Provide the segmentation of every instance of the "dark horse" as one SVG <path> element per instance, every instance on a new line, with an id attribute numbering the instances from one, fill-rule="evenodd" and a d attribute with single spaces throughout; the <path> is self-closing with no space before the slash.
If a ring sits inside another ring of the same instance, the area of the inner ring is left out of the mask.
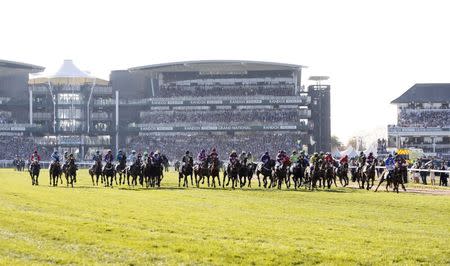
<path id="1" fill-rule="evenodd" d="M 266 188 L 268 183 L 267 178 L 268 176 L 271 181 L 272 179 L 272 171 L 275 165 L 275 160 L 271 159 L 266 163 L 268 164 L 260 163 L 259 163 L 256 169 L 256 175 L 258 179 L 259 187 L 261 187 L 260 176 L 261 175 L 262 175 L 264 188 Z"/>
<path id="2" fill-rule="evenodd" d="M 76 181 L 76 175 L 77 167 L 74 159 L 69 159 L 68 163 L 67 164 L 65 168 L 64 166 L 64 172 L 66 179 L 67 186 L 69 186 L 69 183 L 73 188 L 73 185 Z"/>
<path id="3" fill-rule="evenodd" d="M 340 164 L 336 171 L 336 174 L 339 178 L 339 180 L 342 186 L 345 187 L 349 184 L 348 169 L 348 163 Z"/>
<path id="4" fill-rule="evenodd" d="M 162 165 L 160 160 L 156 160 L 152 158 L 149 158 L 143 169 L 143 174 L 145 182 L 145 186 L 148 188 L 149 187 L 160 187 L 162 175 L 163 174 Z"/>
<path id="5" fill-rule="evenodd" d="M 255 173 L 257 166 L 257 164 L 252 162 L 253 163 L 248 163 L 247 166 L 247 175 L 248 183 L 248 187 L 251 187 L 251 181 L 253 177 L 253 176 Z"/>
<path id="6" fill-rule="evenodd" d="M 189 163 L 185 163 L 187 164 L 182 165 L 179 172 L 179 182 L 178 186 L 180 186 L 181 181 L 183 178 L 183 187 L 188 187 L 188 176 L 190 176 L 191 180 L 191 185 L 193 185 L 193 168 L 191 164 Z"/>
<path id="7" fill-rule="evenodd" d="M 288 184 L 288 188 L 290 188 L 290 178 L 292 174 L 292 179 L 294 183 L 294 189 L 300 188 L 302 184 L 304 179 L 305 167 L 302 166 L 302 164 L 295 162 L 289 167 L 287 176 Z"/>
<path id="8" fill-rule="evenodd" d="M 40 166 L 39 162 L 35 160 L 35 161 L 32 162 L 30 166 L 29 173 L 32 180 L 32 185 L 39 185 L 38 181 L 40 170 Z"/>
<path id="9" fill-rule="evenodd" d="M 58 184 L 58 179 L 60 179 L 62 185 L 62 171 L 61 166 L 59 162 L 53 162 L 50 167 L 49 176 L 50 182 L 50 186 L 57 186 Z"/>
<path id="10" fill-rule="evenodd" d="M 195 177 L 196 186 L 199 187 L 201 181 L 203 185 L 206 177 L 207 179 L 208 188 L 210 185 L 210 180 L 209 165 L 209 161 L 210 159 L 209 158 L 195 165 L 193 170 L 194 172 L 194 179 Z"/>
<path id="11" fill-rule="evenodd" d="M 403 173 L 401 167 L 399 163 L 396 163 L 394 169 L 395 170 L 387 171 L 387 170 L 382 174 L 378 185 L 374 192 L 378 192 L 378 189 L 383 182 L 386 181 L 386 190 L 388 193 L 389 189 L 388 188 L 393 185 L 393 190 L 398 193 L 399 193 L 399 185 L 401 185 L 403 190 L 406 191 L 406 189 L 403 182 Z"/>
<path id="12" fill-rule="evenodd" d="M 125 180 L 128 175 L 127 174 L 128 168 L 126 164 L 126 160 L 121 160 L 115 167 L 115 171 L 119 176 L 119 185 L 125 184 Z M 128 181 L 128 186 L 129 184 L 129 178 Z"/>
<path id="13" fill-rule="evenodd" d="M 216 185 L 215 179 L 217 178 L 218 184 L 220 187 L 220 179 L 219 175 L 220 171 L 220 164 L 218 159 L 212 159 L 211 162 L 211 164 L 209 168 L 209 173 L 211 177 L 212 185 L 215 189 Z"/>
<path id="14" fill-rule="evenodd" d="M 276 185 L 278 189 L 281 189 L 283 182 L 287 185 L 285 186 L 288 187 L 288 180 L 287 182 L 288 175 L 287 175 L 289 164 L 290 166 L 290 162 L 286 162 L 284 163 L 277 163 L 275 167 L 274 174 L 273 179 L 272 177 L 271 183 L 269 187 L 275 186 Z M 273 185 L 272 183 L 273 181 Z"/>
<path id="15" fill-rule="evenodd" d="M 98 161 L 95 161 L 94 165 L 91 166 L 88 171 L 91 177 L 93 185 L 98 185 L 99 178 L 101 178 L 101 182 L 103 183 L 102 170 L 102 164 L 100 160 L 96 160 Z M 94 176 L 96 176 L 96 178 L 94 181 Z"/>
<path id="16" fill-rule="evenodd" d="M 133 186 L 137 185 L 137 180 L 139 176 L 139 179 L 142 179 L 143 174 L 142 171 L 142 164 L 140 159 L 138 159 L 130 166 L 128 171 L 127 172 L 127 177 L 128 185 L 130 185 L 129 180 L 130 175 L 132 178 L 131 185 Z"/>
<path id="17" fill-rule="evenodd" d="M 105 180 L 105 187 L 111 186 L 112 188 L 113 186 L 113 182 L 116 175 L 115 167 L 114 166 L 111 162 L 107 162 L 103 169 L 102 174 Z M 116 184 L 117 185 L 118 185 L 117 180 L 115 180 Z"/>
<path id="18" fill-rule="evenodd" d="M 370 164 L 366 166 L 365 170 L 362 175 L 362 188 L 367 188 L 365 189 L 369 190 L 374 186 L 376 171 L 376 166 L 377 162 L 375 161 Z M 366 186 L 365 184 L 366 182 Z"/>
<path id="19" fill-rule="evenodd" d="M 239 169 L 241 166 L 239 161 L 237 160 L 233 163 L 229 163 L 227 167 L 226 171 L 224 171 L 223 181 L 222 185 L 224 188 L 225 184 L 225 180 L 227 176 L 228 177 L 228 181 L 226 185 L 227 186 L 228 186 L 231 180 L 232 185 L 232 189 L 235 189 L 235 186 L 237 186 L 238 179 L 239 173 Z"/>
<path id="20" fill-rule="evenodd" d="M 311 178 L 310 185 L 310 189 L 312 190 L 317 189 L 317 184 L 318 180 L 320 184 L 321 177 L 322 173 L 321 167 L 320 169 L 321 164 L 320 160 L 316 160 L 313 164 L 313 167 L 310 171 L 310 180 Z"/>

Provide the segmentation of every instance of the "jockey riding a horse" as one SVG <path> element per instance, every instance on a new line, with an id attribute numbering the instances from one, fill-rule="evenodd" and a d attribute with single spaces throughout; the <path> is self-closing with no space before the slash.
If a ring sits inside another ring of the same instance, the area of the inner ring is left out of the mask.
<path id="1" fill-rule="evenodd" d="M 281 167 L 288 164 L 289 162 L 290 164 L 290 159 L 289 157 L 284 150 L 280 150 L 277 155 L 277 159 L 278 167 Z"/>
<path id="2" fill-rule="evenodd" d="M 268 151 L 267 150 L 261 158 L 261 162 L 262 162 L 264 167 L 268 169 L 270 169 L 270 167 L 268 165 L 270 161 L 270 159 L 271 159 Z"/>
<path id="3" fill-rule="evenodd" d="M 51 158 L 52 162 L 49 166 L 49 171 L 52 171 L 53 168 L 56 163 L 59 163 L 60 159 L 60 158 L 59 154 L 57 150 L 56 150 L 51 154 Z"/>
<path id="4" fill-rule="evenodd" d="M 387 178 L 390 178 L 392 176 L 395 166 L 395 161 L 392 155 L 393 154 L 389 154 L 387 159 L 385 161 L 385 165 L 387 172 L 388 170 Z"/>
<path id="5" fill-rule="evenodd" d="M 107 164 L 108 165 L 109 165 L 113 163 L 114 159 L 114 157 L 111 150 L 109 149 L 107 153 L 104 158 L 104 160 L 106 163 L 105 168 Z"/>
<path id="6" fill-rule="evenodd" d="M 197 160 L 201 163 L 199 164 L 204 164 L 206 162 L 207 158 L 206 150 L 204 149 L 202 149 L 200 153 L 197 156 Z"/>
<path id="7" fill-rule="evenodd" d="M 39 163 L 41 159 L 40 155 L 38 153 L 36 149 L 33 154 L 30 157 L 30 169 L 33 164 L 38 165 L 39 165 Z"/>
<path id="8" fill-rule="evenodd" d="M 119 150 L 117 155 L 116 158 L 116 159 L 119 163 L 122 169 L 125 168 L 127 158 L 125 154 L 122 150 Z"/>
<path id="9" fill-rule="evenodd" d="M 186 151 L 186 152 L 182 159 L 182 166 L 181 170 L 182 170 L 187 166 L 185 165 L 189 165 L 192 166 L 193 164 L 193 160 L 192 156 L 191 156 L 189 151 Z"/>
<path id="10" fill-rule="evenodd" d="M 345 155 L 345 156 L 341 158 L 339 162 L 341 166 L 345 167 L 343 168 L 348 168 L 348 162 L 349 164 L 348 155 Z"/>
<path id="11" fill-rule="evenodd" d="M 358 167 L 357 172 L 362 172 L 363 170 L 363 168 L 366 164 L 367 159 L 364 153 L 364 152 L 361 151 L 358 159 Z"/>
<path id="12" fill-rule="evenodd" d="M 207 156 L 211 159 L 211 163 L 212 162 L 218 163 L 219 159 L 218 152 L 217 154 L 216 148 L 212 148 L 212 149 L 209 155 Z"/>
<path id="13" fill-rule="evenodd" d="M 230 165 L 235 165 L 238 161 L 238 157 L 237 152 L 233 150 L 230 154 L 229 157 L 229 161 Z"/>
<path id="14" fill-rule="evenodd" d="M 96 164 L 100 165 L 101 168 L 101 164 L 103 157 L 102 159 L 102 155 L 101 155 L 99 150 L 97 150 L 92 159 L 94 162 L 94 164 Z"/>
<path id="15" fill-rule="evenodd" d="M 239 161 L 240 161 L 242 165 L 246 165 L 247 161 L 247 155 L 245 151 L 242 151 L 240 155 L 239 156 Z"/>

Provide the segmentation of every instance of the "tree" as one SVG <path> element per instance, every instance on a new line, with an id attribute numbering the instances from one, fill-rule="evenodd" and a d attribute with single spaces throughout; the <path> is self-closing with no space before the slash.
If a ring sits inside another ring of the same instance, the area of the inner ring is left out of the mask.
<path id="1" fill-rule="evenodd" d="M 339 139 L 338 137 L 333 135 L 332 137 L 331 135 L 331 148 L 334 149 L 338 149 L 338 150 L 342 148 L 342 143 Z"/>
<path id="2" fill-rule="evenodd" d="M 347 146 L 351 146 L 355 149 L 364 150 L 366 149 L 365 144 L 362 139 L 361 137 L 353 137 L 348 141 Z"/>

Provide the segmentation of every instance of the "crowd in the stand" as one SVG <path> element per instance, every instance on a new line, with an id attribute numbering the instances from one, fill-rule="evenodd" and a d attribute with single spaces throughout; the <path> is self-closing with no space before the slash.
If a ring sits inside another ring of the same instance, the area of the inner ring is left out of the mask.
<path id="1" fill-rule="evenodd" d="M 2 147 L 2 151 L 0 154 L 0 160 L 10 160 L 18 156 L 21 158 L 28 159 L 29 155 L 37 148 L 32 138 L 27 137 L 15 136 L 0 136 L 0 146 Z M 44 156 L 48 155 L 47 150 L 38 147 L 37 149 L 40 154 Z"/>
<path id="2" fill-rule="evenodd" d="M 166 155 L 173 160 L 181 159 L 187 149 L 191 152 L 198 152 L 200 148 L 208 150 L 215 146 L 220 158 L 227 158 L 232 150 L 250 152 L 256 156 L 260 156 L 267 151 L 273 153 L 279 150 L 284 150 L 288 151 L 296 147 L 300 136 L 296 134 L 285 133 L 281 135 L 277 134 L 254 134 L 251 136 L 225 136 L 192 135 L 158 136 L 142 136 L 131 139 L 128 146 L 137 151 L 161 150 Z"/>
<path id="3" fill-rule="evenodd" d="M 0 124 L 10 124 L 16 122 L 11 118 L 11 114 L 10 112 L 0 111 Z"/>
<path id="4" fill-rule="evenodd" d="M 199 85 L 197 86 L 187 85 L 162 84 L 160 88 L 158 97 L 169 97 L 192 96 L 196 97 L 217 96 L 231 95 L 236 96 L 268 95 L 279 96 L 289 96 L 294 95 L 294 90 L 295 86 L 292 84 L 279 84 L 245 85 Z"/>
<path id="5" fill-rule="evenodd" d="M 406 112 L 404 111 L 400 112 L 398 119 L 398 125 L 401 126 L 427 127 L 443 127 L 450 126 L 450 110 L 442 110 L 438 111 L 428 111 Z"/>
<path id="6" fill-rule="evenodd" d="M 299 112 L 296 110 L 269 111 L 265 110 L 231 110 L 209 111 L 208 112 L 202 111 L 156 111 L 142 117 L 142 123 L 166 123 L 189 122 L 215 122 L 220 121 L 221 123 L 240 122 L 246 123 L 253 122 L 288 122 L 299 121 Z"/>

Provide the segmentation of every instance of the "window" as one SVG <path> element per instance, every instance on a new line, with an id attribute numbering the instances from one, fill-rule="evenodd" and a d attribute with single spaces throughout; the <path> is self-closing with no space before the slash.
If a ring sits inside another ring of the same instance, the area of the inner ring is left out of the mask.
<path id="1" fill-rule="evenodd" d="M 81 104 L 83 103 L 83 99 L 81 94 L 73 93 L 61 93 L 59 94 L 58 95 L 58 103 L 63 104 Z"/>

